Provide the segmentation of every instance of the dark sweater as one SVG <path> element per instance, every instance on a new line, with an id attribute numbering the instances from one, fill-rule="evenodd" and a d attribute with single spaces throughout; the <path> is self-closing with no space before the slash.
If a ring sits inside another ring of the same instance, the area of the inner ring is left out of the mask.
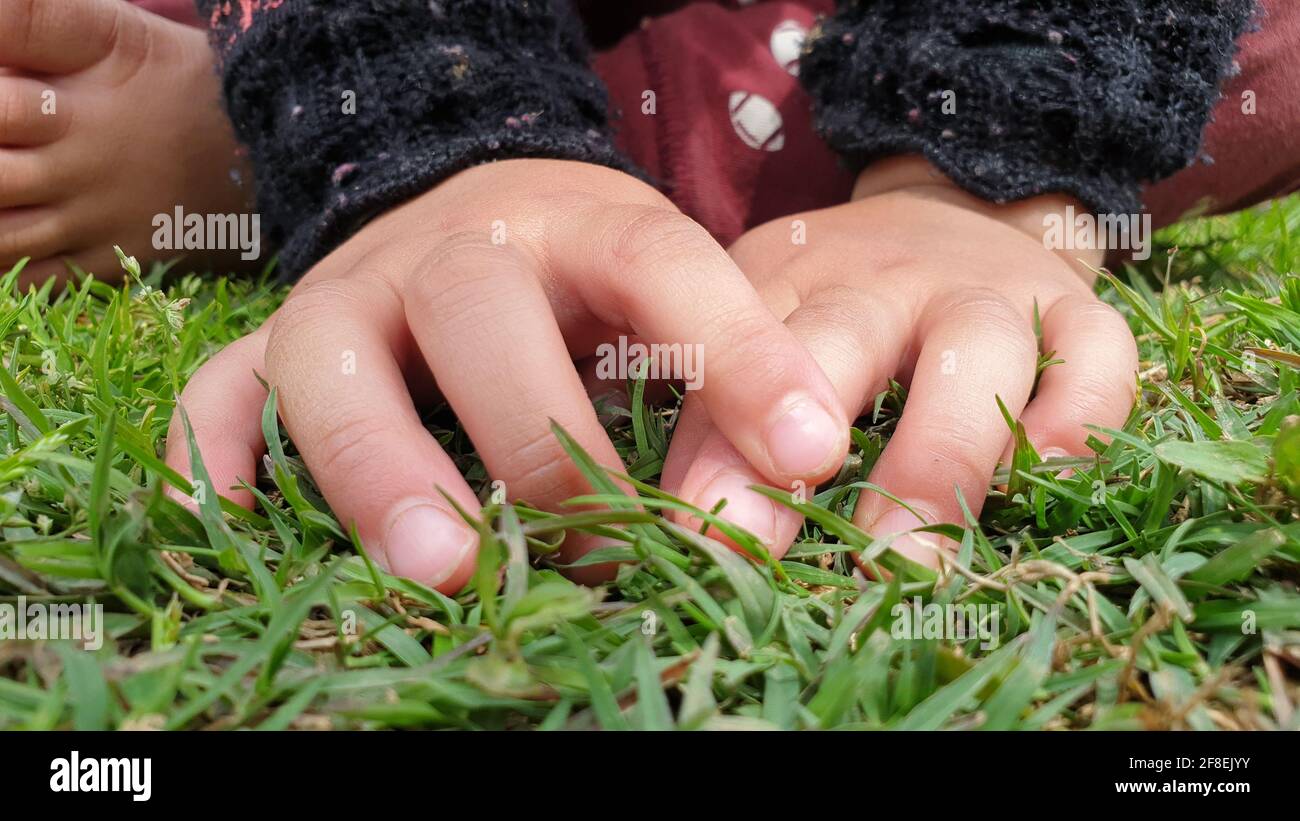
<path id="1" fill-rule="evenodd" d="M 494 159 L 532 157 L 562 158 L 632 169 L 614 148 L 606 127 L 606 99 L 603 86 L 589 68 L 582 27 L 567 0 L 264 0 L 247 15 L 239 2 L 200 0 L 200 9 L 213 23 L 213 38 L 221 57 L 225 100 L 238 138 L 248 146 L 257 181 L 259 206 L 270 243 L 280 249 L 282 271 L 297 278 L 377 214 L 425 192 L 455 172 Z"/>
<path id="2" fill-rule="evenodd" d="M 429 189 L 456 171 L 496 158 L 543 157 L 578 160 L 632 170 L 610 141 L 604 88 L 588 66 L 584 33 L 570 0 L 198 0 L 221 56 L 226 102 L 237 133 L 249 149 L 258 180 L 259 208 L 287 275 L 299 276 L 378 214 Z M 1098 211 L 1135 211 L 1139 184 L 1169 176 L 1194 159 L 1221 81 L 1231 69 L 1235 41 L 1248 25 L 1253 0 L 842 0 L 838 14 L 823 23 L 801 62 L 801 78 L 813 99 L 819 130 L 855 168 L 884 155 L 921 152 L 959 184 L 986 199 L 1004 202 L 1054 190 L 1073 194 Z"/>
<path id="3" fill-rule="evenodd" d="M 1201 138 L 1223 81 L 1234 65 L 1235 42 L 1249 23 L 1255 0 L 841 0 L 839 14 L 824 23 L 801 63 L 801 80 L 813 98 L 818 131 L 856 169 L 885 154 L 921 153 L 959 185 L 985 199 L 1001 203 L 1049 192 L 1069 192 L 1097 212 L 1130 213 L 1140 211 L 1140 183 L 1165 179 L 1197 159 Z"/>

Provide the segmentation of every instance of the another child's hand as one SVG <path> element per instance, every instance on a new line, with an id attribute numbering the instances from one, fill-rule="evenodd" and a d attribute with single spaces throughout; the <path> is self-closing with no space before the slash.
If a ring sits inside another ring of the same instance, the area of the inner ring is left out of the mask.
<path id="1" fill-rule="evenodd" d="M 1047 196 L 1000 208 L 979 200 L 933 174 L 922 160 L 897 159 L 867 170 L 849 204 L 778 220 L 750 231 L 730 251 L 770 306 L 808 348 L 835 385 L 849 417 L 871 411 L 873 399 L 893 376 L 909 388 L 905 413 L 869 479 L 909 504 L 930 524 L 963 522 L 955 487 L 978 513 L 998 461 L 1009 453 L 1010 433 L 994 397 L 1024 422 L 1030 440 L 1043 456 L 1087 455 L 1085 424 L 1120 426 L 1133 405 L 1137 348 L 1123 317 L 1093 296 L 1090 273 L 1076 259 L 1101 264 L 1098 252 L 1058 253 L 1044 249 L 1044 209 L 1062 209 L 1070 200 Z M 765 481 L 712 427 L 701 403 L 689 397 L 663 477 L 665 487 L 706 510 L 728 497 L 723 516 L 742 525 L 783 553 L 797 534 L 801 518 L 744 487 Z M 864 492 L 854 522 L 877 537 L 898 533 L 923 525 L 915 516 L 879 494 Z M 903 553 L 934 567 L 936 538 L 919 532 L 892 542 Z M 1041 316 L 1042 350 L 1065 362 L 1047 368 L 1031 402 L 1039 348 L 1033 325 L 1035 304 Z M 795 244 L 803 230 L 807 244 Z"/>
<path id="2" fill-rule="evenodd" d="M 21 257 L 32 258 L 22 275 L 22 288 L 67 275 L 67 259 L 111 282 L 122 275 L 112 247 L 116 244 L 145 261 L 171 254 L 154 243 L 158 216 L 170 218 L 176 208 L 196 215 L 243 214 L 248 211 L 247 192 L 237 180 L 250 174 L 220 102 L 220 81 L 205 31 L 169 20 L 121 0 L 54 0 L 50 2 L 0 2 L 0 229 L 0 267 L 6 270 Z M 241 252 L 208 248 L 198 260 L 220 266 L 243 263 Z"/>
<path id="3" fill-rule="evenodd" d="M 655 190 L 628 175 L 594 165 L 546 160 L 518 160 L 473 167 L 368 225 L 310 272 L 263 328 L 226 348 L 195 374 L 181 397 L 214 485 L 222 493 L 242 479 L 252 482 L 264 444 L 258 421 L 266 396 L 255 373 L 277 388 L 283 422 L 340 522 L 356 526 L 364 543 L 389 570 L 451 592 L 473 573 L 476 537 L 438 492 L 441 488 L 469 510 L 479 503 L 453 463 L 423 426 L 416 404 L 440 394 L 451 404 L 493 477 L 505 482 L 508 496 L 545 508 L 592 490 L 551 433 L 550 420 L 558 422 L 602 465 L 622 467 L 573 365 L 611 337 L 634 334 L 642 342 L 701 345 L 708 365 L 700 397 L 730 441 L 767 480 L 780 484 L 825 479 L 846 456 L 849 423 L 831 385 L 793 334 L 772 314 L 726 252 Z M 177 412 L 168 440 L 168 462 L 188 475 L 186 437 Z M 570 539 L 563 557 L 570 560 L 592 545 L 590 540 Z M 251 505 L 249 493 L 235 490 L 230 498 Z"/>

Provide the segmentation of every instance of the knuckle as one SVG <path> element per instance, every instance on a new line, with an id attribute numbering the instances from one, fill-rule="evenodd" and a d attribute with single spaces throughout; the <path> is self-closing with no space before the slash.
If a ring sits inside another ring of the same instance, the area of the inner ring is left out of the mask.
<path id="1" fill-rule="evenodd" d="M 970 426 L 959 422 L 951 424 L 935 424 L 922 431 L 919 440 L 918 461 L 933 477 L 954 477 L 965 488 L 967 484 L 987 481 L 993 469 L 984 454 L 991 451 L 987 442 L 982 442 L 979 433 Z"/>
<path id="2" fill-rule="evenodd" d="M 453 292 L 477 290 L 489 279 L 505 270 L 520 267 L 520 259 L 510 244 L 495 245 L 488 236 L 480 231 L 459 231 L 440 241 L 414 265 L 402 287 L 403 299 L 422 304 L 443 304 Z"/>
<path id="3" fill-rule="evenodd" d="M 314 474 L 324 477 L 355 477 L 369 466 L 383 465 L 386 461 L 382 456 L 385 442 L 390 435 L 390 429 L 366 415 L 360 413 L 349 403 L 338 407 L 333 418 L 323 427 L 313 443 L 311 468 Z"/>
<path id="4" fill-rule="evenodd" d="M 1080 370 L 1071 381 L 1069 391 L 1069 410 L 1065 415 L 1070 416 L 1073 424 L 1096 424 L 1116 421 L 1113 417 L 1126 414 L 1136 394 L 1136 382 L 1130 374 L 1093 368 L 1086 368 Z"/>
<path id="5" fill-rule="evenodd" d="M 1129 333 L 1127 321 L 1120 312 L 1111 306 L 1097 299 L 1092 298 L 1072 303 L 1068 308 L 1079 320 L 1088 325 L 1097 327 L 1105 331 L 1109 331 L 1122 328 L 1125 333 Z"/>
<path id="6" fill-rule="evenodd" d="M 956 304 L 950 304 L 944 312 L 956 322 L 980 328 L 1009 347 L 1008 353 L 1021 359 L 1026 357 L 1035 358 L 1038 350 L 1038 343 L 1031 324 L 1009 299 L 998 292 L 986 289 L 976 289 L 962 293 Z"/>
<path id="7" fill-rule="evenodd" d="M 656 206 L 625 206 L 625 219 L 614 220 L 616 225 L 609 240 L 612 258 L 619 268 L 650 272 L 659 268 L 659 263 L 688 249 L 696 250 L 700 249 L 700 227 L 692 220 L 677 210 Z"/>
<path id="8" fill-rule="evenodd" d="M 341 308 L 358 302 L 358 296 L 347 282 L 339 280 L 328 280 L 301 286 L 289 296 L 281 307 L 276 329 L 272 333 L 273 338 L 287 335 L 304 324 L 310 326 L 336 314 Z"/>
<path id="9" fill-rule="evenodd" d="M 120 3 L 95 8 L 95 12 L 106 16 L 96 24 L 95 29 L 99 34 L 95 46 L 96 61 L 116 52 L 121 58 L 116 70 L 119 84 L 137 78 L 146 66 L 154 46 L 153 28 L 141 23 L 138 15 L 129 14 L 130 8 Z"/>
<path id="10" fill-rule="evenodd" d="M 511 490 L 511 498 L 543 506 L 551 505 L 588 491 L 586 486 L 551 432 L 545 429 L 521 436 L 510 448 L 510 462 L 508 471 L 502 471 Z"/>
<path id="11" fill-rule="evenodd" d="M 492 242 L 489 236 L 477 231 L 459 231 L 439 242 L 412 267 L 411 272 L 402 285 L 402 296 L 407 305 L 434 306 L 453 315 L 463 311 L 475 309 L 493 299 L 498 290 L 489 286 L 490 281 L 503 276 L 525 275 L 528 270 L 527 262 L 521 251 L 509 244 L 499 245 Z"/>
<path id="12" fill-rule="evenodd" d="M 341 278 L 320 281 L 300 286 L 291 293 L 277 313 L 275 323 L 268 336 L 266 346 L 266 366 L 274 383 L 295 360 L 294 354 L 303 342 L 319 337 L 321 333 L 337 322 L 341 314 L 349 311 L 373 313 L 375 304 L 392 298 L 392 293 L 382 279 L 346 279 Z"/>
<path id="13" fill-rule="evenodd" d="M 704 340 L 704 356 L 720 371 L 738 370 L 752 373 L 755 363 L 762 363 L 766 384 L 783 384 L 787 378 L 798 378 L 800 374 L 788 372 L 804 364 L 790 362 L 793 347 L 780 332 L 780 326 L 773 316 L 730 308 L 714 317 L 706 326 L 709 330 Z"/>
<path id="14" fill-rule="evenodd" d="M 464 262 L 506 247 L 501 245 L 494 245 L 489 234 L 484 231 L 461 227 L 449 231 L 432 244 L 431 248 L 419 261 L 417 268 L 432 268 L 455 267 Z"/>
<path id="15" fill-rule="evenodd" d="M 837 284 L 820 290 L 814 299 L 801 303 L 799 312 L 812 323 L 832 328 L 845 330 L 864 340 L 868 336 L 867 332 L 880 324 L 883 317 L 901 313 L 892 296 L 885 294 L 872 294 L 869 299 L 864 299 L 863 293 L 855 288 Z"/>
<path id="16" fill-rule="evenodd" d="M 453 334 L 483 321 L 483 317 L 499 312 L 498 293 L 493 287 L 487 287 L 483 276 L 470 276 L 441 278 L 433 275 L 427 275 L 419 278 L 419 283 L 410 283 L 406 298 L 406 306 L 409 316 L 412 311 L 425 313 L 431 318 L 442 324 L 445 332 Z"/>
<path id="17" fill-rule="evenodd" d="M 952 306 L 955 311 L 963 316 L 994 321 L 1020 321 L 1021 317 L 1013 303 L 998 291 L 986 288 L 975 288 L 962 291 L 956 296 L 956 303 Z"/>
<path id="18" fill-rule="evenodd" d="M 1126 377 L 1138 369 L 1139 357 L 1136 341 L 1127 321 L 1117 310 L 1098 301 L 1097 308 L 1090 309 L 1096 312 L 1099 331 L 1115 346 L 1119 367 Z"/>

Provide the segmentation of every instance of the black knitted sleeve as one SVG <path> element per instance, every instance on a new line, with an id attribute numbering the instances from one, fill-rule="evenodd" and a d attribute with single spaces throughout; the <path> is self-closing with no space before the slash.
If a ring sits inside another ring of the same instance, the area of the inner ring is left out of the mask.
<path id="1" fill-rule="evenodd" d="M 287 276 L 299 276 L 376 215 L 427 190 L 455 172 L 493 159 L 539 157 L 579 160 L 632 170 L 609 139 L 605 90 L 588 65 L 583 28 L 568 0 L 198 0 L 220 57 L 226 103 L 237 134 L 248 149 L 257 177 L 259 209 Z"/>
<path id="2" fill-rule="evenodd" d="M 919 152 L 960 186 L 989 201 L 1005 202 L 1050 192 L 1071 193 L 1097 212 L 1132 213 L 1140 209 L 1139 184 L 1168 177 L 1195 160 L 1222 81 L 1234 70 L 1235 42 L 1251 21 L 1254 0 L 840 0 L 837 14 L 822 22 L 801 62 L 801 79 L 813 98 L 818 130 L 855 170 L 883 156 Z"/>

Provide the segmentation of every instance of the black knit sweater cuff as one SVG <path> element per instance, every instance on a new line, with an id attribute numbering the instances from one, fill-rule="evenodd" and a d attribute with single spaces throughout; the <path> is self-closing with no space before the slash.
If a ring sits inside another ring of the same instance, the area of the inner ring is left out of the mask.
<path id="1" fill-rule="evenodd" d="M 290 0 L 261 9 L 251 20 L 220 13 L 231 5 L 216 3 L 213 38 L 222 57 L 225 97 L 237 134 L 247 146 L 257 175 L 259 207 L 286 276 L 298 277 L 376 215 L 426 191 L 457 171 L 495 159 L 538 157 L 584 161 L 632 171 L 631 164 L 618 154 L 607 131 L 607 103 L 604 88 L 588 66 L 581 25 L 567 0 L 441 0 L 431 3 L 402 0 Z"/>
<path id="2" fill-rule="evenodd" d="M 988 201 L 1006 202 L 1050 192 L 1070 193 L 1099 213 L 1133 213 L 1140 209 L 1139 185 L 1172 175 L 1195 160 L 1223 79 L 1234 69 L 1235 42 L 1250 22 L 1254 0 L 841 0 L 839 13 L 821 23 L 801 61 L 800 77 L 813 98 L 818 130 L 856 171 L 878 158 L 918 152 L 960 186 Z"/>

